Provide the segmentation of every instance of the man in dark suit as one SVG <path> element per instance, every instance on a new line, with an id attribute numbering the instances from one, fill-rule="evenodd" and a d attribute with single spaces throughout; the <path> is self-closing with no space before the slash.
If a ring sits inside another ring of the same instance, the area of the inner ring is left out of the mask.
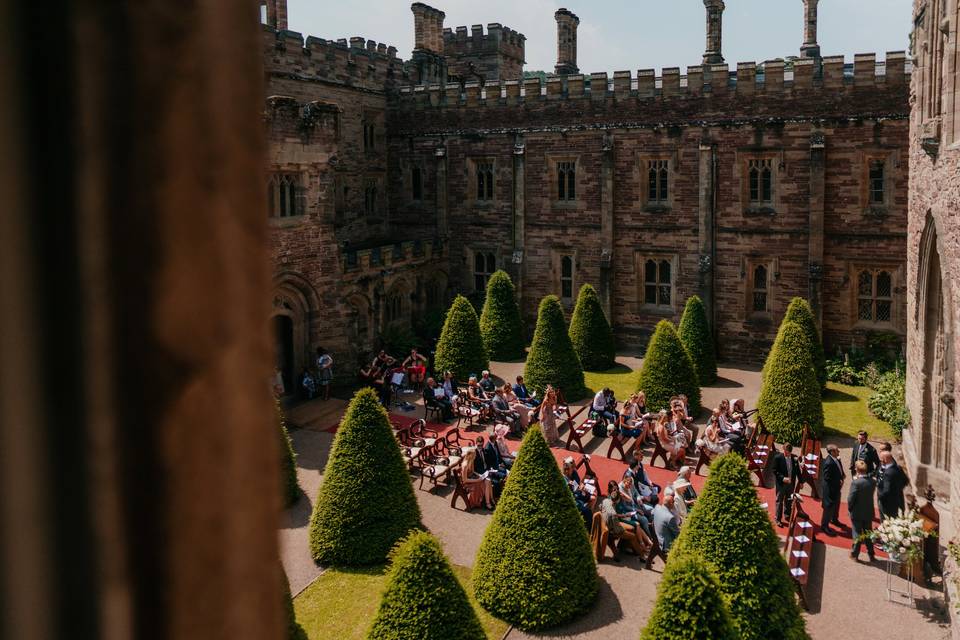
<path id="1" fill-rule="evenodd" d="M 832 444 L 827 446 L 828 455 L 824 459 L 821 466 L 821 501 L 823 512 L 821 523 L 821 529 L 825 535 L 833 537 L 837 534 L 830 527 L 831 523 L 839 524 L 837 518 L 840 501 L 841 490 L 845 475 L 839 457 L 839 448 Z"/>
<path id="2" fill-rule="evenodd" d="M 783 516 L 785 510 L 789 520 L 792 503 L 792 497 L 795 492 L 799 477 L 799 467 L 797 458 L 792 453 L 792 445 L 788 443 L 783 446 L 783 452 L 778 452 L 774 459 L 774 474 L 776 481 L 776 510 L 775 514 L 777 527 L 784 527 Z"/>
<path id="3" fill-rule="evenodd" d="M 868 475 L 868 464 L 863 460 L 858 460 L 855 465 L 856 476 L 852 482 L 847 500 L 849 513 L 851 518 L 853 542 L 851 556 L 854 560 L 858 559 L 861 546 L 865 542 L 869 558 L 872 562 L 875 556 L 873 542 L 869 535 L 872 530 L 872 526 L 874 515 L 874 502 L 875 482 L 872 476 Z"/>
<path id="4" fill-rule="evenodd" d="M 422 394 L 424 401 L 426 407 L 440 409 L 442 421 L 447 422 L 453 418 L 452 402 L 444 395 L 442 387 L 438 386 L 434 378 L 429 377 L 424 386 Z"/>
<path id="5" fill-rule="evenodd" d="M 849 468 L 852 476 L 855 472 L 855 463 L 859 460 L 866 462 L 868 475 L 873 475 L 880 463 L 877 451 L 867 440 L 868 435 L 866 431 L 862 430 L 858 432 L 858 441 L 853 446 Z"/>
<path id="6" fill-rule="evenodd" d="M 494 443 L 488 440 L 487 444 L 479 450 L 474 462 L 474 470 L 477 475 L 481 475 L 485 472 L 489 472 L 487 476 L 490 479 L 493 486 L 495 497 L 498 497 L 502 491 L 506 473 L 505 469 L 500 468 L 500 456 Z"/>
<path id="7" fill-rule="evenodd" d="M 881 520 L 887 517 L 897 517 L 899 513 L 905 506 L 904 496 L 903 492 L 908 483 L 906 475 L 895 461 L 890 451 L 881 451 L 879 455 L 880 461 L 879 478 L 877 493 Z"/>

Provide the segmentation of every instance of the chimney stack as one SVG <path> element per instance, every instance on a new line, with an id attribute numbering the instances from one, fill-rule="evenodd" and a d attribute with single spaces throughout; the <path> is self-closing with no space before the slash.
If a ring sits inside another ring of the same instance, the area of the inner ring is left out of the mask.
<path id="1" fill-rule="evenodd" d="M 443 25 L 446 13 L 420 2 L 416 2 L 411 5 L 411 9 L 414 15 L 415 27 L 415 39 L 414 50 L 427 51 L 438 54 L 442 54 L 444 49 L 443 36 Z"/>
<path id="2" fill-rule="evenodd" d="M 554 13 L 557 24 L 557 41 L 558 51 L 555 71 L 557 75 L 571 75 L 580 73 L 577 64 L 577 30 L 579 23 L 579 18 L 566 8 L 561 8 Z"/>
<path id="3" fill-rule="evenodd" d="M 703 57 L 703 64 L 721 64 L 725 61 L 722 55 L 722 16 L 725 6 L 723 0 L 703 0 L 706 10 L 706 24 L 707 28 L 706 39 L 706 50 Z"/>
<path id="4" fill-rule="evenodd" d="M 805 21 L 804 24 L 804 40 L 801 50 L 801 57 L 808 58 L 820 59 L 821 53 L 817 40 L 818 16 L 818 6 L 819 0 L 803 0 Z"/>

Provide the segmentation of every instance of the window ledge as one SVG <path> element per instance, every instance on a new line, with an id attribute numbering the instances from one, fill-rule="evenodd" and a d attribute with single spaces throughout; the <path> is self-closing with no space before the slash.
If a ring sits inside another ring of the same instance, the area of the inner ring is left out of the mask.
<path id="1" fill-rule="evenodd" d="M 289 227 L 296 226 L 303 222 L 309 216 L 303 215 L 299 215 L 297 216 L 273 217 L 269 217 L 269 223 L 271 227 L 285 228 Z"/>
<path id="2" fill-rule="evenodd" d="M 642 303 L 639 307 L 639 312 L 648 314 L 669 317 L 675 315 L 675 309 L 671 306 L 665 306 Z"/>
<path id="3" fill-rule="evenodd" d="M 665 204 L 648 204 L 643 207 L 643 212 L 654 213 L 668 213 L 672 211 L 672 206 Z"/>
<path id="4" fill-rule="evenodd" d="M 881 219 L 887 216 L 888 212 L 888 208 L 884 205 L 869 205 L 864 211 L 864 215 L 868 217 L 877 219 Z"/>
<path id="5" fill-rule="evenodd" d="M 580 202 L 577 200 L 565 201 L 561 201 L 557 200 L 552 202 L 552 208 L 560 210 L 572 210 L 576 209 L 580 206 Z"/>
<path id="6" fill-rule="evenodd" d="M 771 206 L 749 206 L 744 209 L 744 215 L 753 216 L 773 216 L 778 212 Z"/>
<path id="7" fill-rule="evenodd" d="M 903 332 L 891 322 L 878 322 L 859 320 L 852 327 L 856 330 L 893 332 L 899 335 L 903 335 Z"/>
<path id="8" fill-rule="evenodd" d="M 773 325 L 773 320 L 771 315 L 767 312 L 751 312 L 746 319 L 745 325 L 760 328 L 768 328 Z"/>
<path id="9" fill-rule="evenodd" d="M 474 200 L 473 204 L 474 208 L 488 210 L 493 209 L 497 206 L 495 200 Z"/>

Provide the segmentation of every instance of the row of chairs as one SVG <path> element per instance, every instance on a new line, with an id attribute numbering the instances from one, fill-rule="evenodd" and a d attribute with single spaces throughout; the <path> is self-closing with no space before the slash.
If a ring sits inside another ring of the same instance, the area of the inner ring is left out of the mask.
<path id="1" fill-rule="evenodd" d="M 787 564 L 801 603 L 804 609 L 808 608 L 806 594 L 814 544 L 816 540 L 813 523 L 802 507 L 799 493 L 793 499 L 784 552 Z"/>

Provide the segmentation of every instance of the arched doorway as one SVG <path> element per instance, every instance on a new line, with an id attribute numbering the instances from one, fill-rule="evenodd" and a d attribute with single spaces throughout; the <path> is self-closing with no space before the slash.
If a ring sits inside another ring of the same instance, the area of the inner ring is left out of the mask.
<path id="1" fill-rule="evenodd" d="M 286 315 L 276 315 L 273 319 L 276 361 L 276 365 L 282 373 L 285 393 L 289 394 L 295 391 L 296 382 L 293 324 L 292 318 Z"/>

